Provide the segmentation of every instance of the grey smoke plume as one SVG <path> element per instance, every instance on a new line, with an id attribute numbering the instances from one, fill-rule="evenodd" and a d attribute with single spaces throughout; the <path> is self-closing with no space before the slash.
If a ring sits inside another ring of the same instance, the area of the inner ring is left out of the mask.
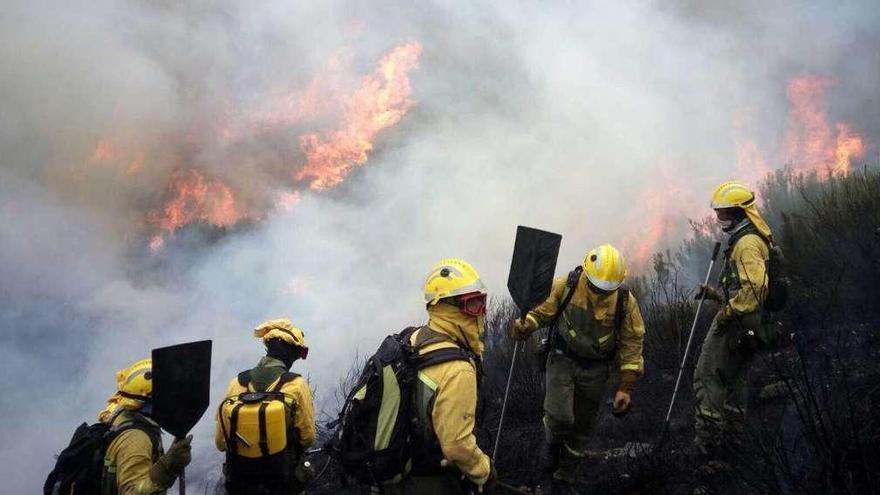
<path id="1" fill-rule="evenodd" d="M 474 262 L 495 294 L 502 294 L 516 224 L 540 226 L 565 235 L 559 271 L 577 263 L 589 246 L 607 241 L 635 250 L 658 209 L 669 231 L 657 241 L 673 243 L 686 231 L 685 217 L 703 217 L 706 193 L 736 172 L 735 116 L 748 112 L 748 133 L 770 155 L 781 140 L 787 112 L 785 83 L 806 72 L 837 77 L 829 94 L 829 121 L 848 121 L 872 143 L 880 136 L 878 113 L 880 21 L 873 1 L 819 4 L 746 2 L 724 7 L 684 1 L 610 6 L 521 2 L 423 4 L 339 1 L 327 3 L 200 1 L 107 1 L 78 5 L 54 1 L 13 2 L 0 17 L 0 96 L 0 255 L 1 395 L 0 464 L 8 493 L 34 493 L 77 423 L 92 419 L 114 387 L 113 372 L 162 345 L 203 338 L 215 339 L 214 401 L 232 375 L 254 364 L 262 349 L 249 330 L 263 319 L 287 315 L 304 328 L 313 352 L 300 369 L 316 384 L 321 407 L 332 408 L 332 388 L 357 351 L 369 352 L 382 335 L 423 318 L 419 284 L 433 262 L 453 255 Z M 411 80 L 417 106 L 397 125 L 380 133 L 368 164 L 327 193 L 307 193 L 291 212 L 267 214 L 263 222 L 219 236 L 199 227 L 182 230 L 163 253 L 153 256 L 146 250 L 145 214 L 160 204 L 171 173 L 179 167 L 195 166 L 226 181 L 254 208 L 265 208 L 303 160 L 295 138 L 315 123 L 291 123 L 225 146 L 212 130 L 244 128 L 282 92 L 304 88 L 341 49 L 352 62 L 333 84 L 351 88 L 392 46 L 417 39 L 425 50 Z M 196 430 L 194 479 L 217 475 L 221 457 L 212 448 L 210 411 Z M 103 136 L 114 136 L 121 148 L 146 151 L 137 174 L 127 173 L 137 156 L 118 158 L 101 167 L 88 159 Z"/>

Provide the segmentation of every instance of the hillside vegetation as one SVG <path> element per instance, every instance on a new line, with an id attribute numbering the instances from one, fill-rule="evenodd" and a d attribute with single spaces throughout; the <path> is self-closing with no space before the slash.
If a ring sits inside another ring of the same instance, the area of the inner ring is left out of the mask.
<path id="1" fill-rule="evenodd" d="M 786 255 L 793 284 L 788 307 L 776 317 L 786 338 L 778 348 L 759 354 L 752 368 L 748 439 L 734 450 L 732 472 L 700 480 L 694 474 L 692 372 L 715 307 L 709 303 L 704 307 L 686 366 L 682 386 L 668 430 L 664 429 L 664 419 L 696 306 L 692 299 L 692 288 L 707 267 L 713 242 L 721 237 L 710 219 L 692 222 L 693 234 L 677 251 L 655 254 L 652 273 L 628 282 L 640 301 L 647 330 L 645 345 L 646 374 L 636 388 L 633 411 L 621 420 L 610 415 L 610 393 L 601 411 L 592 442 L 593 455 L 583 465 L 583 491 L 599 493 L 691 493 L 697 481 L 708 485 L 712 493 L 872 493 L 878 491 L 877 474 L 880 470 L 880 417 L 880 296 L 880 171 L 866 168 L 847 176 L 823 180 L 782 170 L 767 178 L 759 190 L 762 209 Z M 536 353 L 540 332 L 529 341 L 518 359 L 498 456 L 498 472 L 506 483 L 526 487 L 541 481 L 535 452 L 543 436 L 541 423 L 544 383 Z M 495 298 L 489 315 L 482 390 L 484 415 L 479 432 L 480 446 L 490 454 L 494 442 L 512 348 L 505 329 L 518 311 L 508 299 Z M 314 485 L 319 494 L 353 490 L 341 488 L 338 474 L 332 465 Z"/>

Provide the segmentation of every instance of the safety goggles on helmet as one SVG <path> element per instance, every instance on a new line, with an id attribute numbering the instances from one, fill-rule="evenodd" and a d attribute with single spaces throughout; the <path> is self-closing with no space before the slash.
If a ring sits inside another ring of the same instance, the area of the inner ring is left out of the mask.
<path id="1" fill-rule="evenodd" d="M 462 313 L 471 316 L 482 316 L 486 314 L 487 308 L 487 294 L 479 292 L 475 292 L 451 298 L 444 299 L 444 301 L 459 308 Z"/>

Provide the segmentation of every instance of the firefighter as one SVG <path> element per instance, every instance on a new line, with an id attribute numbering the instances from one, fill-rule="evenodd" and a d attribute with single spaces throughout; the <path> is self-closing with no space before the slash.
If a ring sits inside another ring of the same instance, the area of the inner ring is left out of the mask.
<path id="1" fill-rule="evenodd" d="M 768 295 L 768 267 L 772 235 L 769 227 L 758 211 L 754 194 L 744 183 L 731 181 L 720 184 L 713 193 L 711 204 L 723 231 L 728 235 L 719 289 L 701 284 L 696 291 L 696 296 L 719 302 L 719 307 L 704 341 L 694 374 L 693 383 L 696 402 L 695 419 L 695 444 L 700 452 L 714 458 L 723 457 L 718 449 L 736 444 L 744 426 L 748 391 L 748 371 L 762 334 L 762 306 Z"/>
<path id="2" fill-rule="evenodd" d="M 117 392 L 108 400 L 108 404 L 98 417 L 99 422 L 110 423 L 113 439 L 108 446 L 104 459 L 102 478 L 102 493 L 126 495 L 145 495 L 162 494 L 172 485 L 191 460 L 191 435 L 173 442 L 167 452 L 163 452 L 160 427 L 150 418 L 152 390 L 152 359 L 145 359 L 117 372 Z"/>
<path id="3" fill-rule="evenodd" d="M 478 447 L 474 433 L 478 399 L 479 361 L 484 349 L 482 339 L 485 326 L 487 291 L 476 270 L 468 263 L 459 259 L 444 259 L 434 266 L 424 284 L 424 299 L 428 315 L 427 323 L 413 332 L 410 341 L 421 356 L 442 349 L 462 349 L 469 359 L 457 359 L 425 367 L 419 371 L 415 392 L 414 431 L 413 468 L 403 482 L 389 489 L 390 493 L 419 494 L 452 494 L 489 491 L 495 483 L 496 476 L 489 457 Z"/>
<path id="4" fill-rule="evenodd" d="M 546 363 L 546 393 L 544 403 L 545 448 L 542 454 L 545 470 L 552 473 L 554 485 L 565 491 L 576 481 L 576 470 L 579 463 L 587 454 L 587 446 L 603 394 L 616 362 L 617 386 L 612 408 L 617 416 L 626 414 L 630 409 L 634 387 L 644 368 L 642 352 L 645 328 L 636 299 L 628 290 L 621 287 L 626 277 L 625 260 L 616 248 L 607 243 L 587 252 L 582 264 L 566 277 L 555 278 L 549 297 L 523 320 L 513 320 L 511 327 L 511 337 L 523 340 L 540 327 L 551 326 L 548 341 L 549 353 Z"/>
<path id="5" fill-rule="evenodd" d="M 316 431 L 313 401 L 310 388 L 303 376 L 289 372 L 295 361 L 307 357 L 308 351 L 303 332 L 287 319 L 275 319 L 263 322 L 252 333 L 265 344 L 266 353 L 254 368 L 241 373 L 229 383 L 216 420 L 215 443 L 218 450 L 226 452 L 225 474 L 227 492 L 232 495 L 245 494 L 278 495 L 304 492 L 311 472 L 305 467 L 305 451 L 315 443 Z M 268 425 L 282 425 L 275 429 Z"/>

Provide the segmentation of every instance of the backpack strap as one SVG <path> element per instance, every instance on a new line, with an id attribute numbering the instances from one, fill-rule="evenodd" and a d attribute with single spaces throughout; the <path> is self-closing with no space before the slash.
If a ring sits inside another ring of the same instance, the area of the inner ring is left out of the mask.
<path id="1" fill-rule="evenodd" d="M 626 310 L 629 297 L 629 290 L 622 287 L 618 289 L 618 293 L 615 310 L 614 323 L 614 330 L 615 346 L 614 353 L 616 354 L 620 346 L 620 335 L 623 324 L 626 318 Z"/>
<path id="2" fill-rule="evenodd" d="M 556 324 L 569 304 L 573 296 L 576 291 L 576 287 L 581 275 L 583 268 L 579 266 L 569 272 L 563 297 L 550 325 L 550 329 L 555 328 Z"/>
<path id="3" fill-rule="evenodd" d="M 301 376 L 297 373 L 288 371 L 283 373 L 278 379 L 276 384 L 270 392 L 279 393 L 284 385 L 288 383 Z"/>
<path id="4" fill-rule="evenodd" d="M 234 405 L 230 414 L 230 428 L 229 435 L 227 438 L 227 451 L 233 455 L 237 455 L 238 449 L 238 433 L 237 431 L 239 410 L 244 406 L 244 403 L 240 402 Z"/>
<path id="5" fill-rule="evenodd" d="M 618 295 L 616 303 L 614 322 L 614 326 L 615 332 L 619 332 L 622 328 L 624 321 L 625 321 L 627 304 L 629 297 L 629 290 L 625 288 L 620 288 L 618 291 Z"/>
<path id="6" fill-rule="evenodd" d="M 456 360 L 464 360 L 473 362 L 476 367 L 479 374 L 482 374 L 481 361 L 474 353 L 469 350 L 462 348 L 460 344 L 450 337 L 442 333 L 435 331 L 428 326 L 424 326 L 416 329 L 420 331 L 412 348 L 414 355 L 410 358 L 417 370 L 440 363 Z M 452 348 L 442 348 L 421 355 L 416 352 L 424 346 L 445 342 L 453 343 L 456 347 Z"/>
<path id="7" fill-rule="evenodd" d="M 413 349 L 417 350 L 427 345 L 443 342 L 454 342 L 452 339 L 444 334 L 435 331 L 426 325 L 422 327 L 418 328 L 419 332 L 413 345 Z M 410 341 L 408 337 L 407 342 Z"/>
<path id="8" fill-rule="evenodd" d="M 157 459 L 160 454 L 161 440 L 161 432 L 160 427 L 139 413 L 135 412 L 132 419 L 125 421 L 114 427 L 111 427 L 105 435 L 105 440 L 104 449 L 108 448 L 111 442 L 122 433 L 128 430 L 136 429 L 145 433 L 151 441 L 153 460 Z"/>
<path id="9" fill-rule="evenodd" d="M 260 404 L 258 412 L 259 440 L 259 445 L 262 456 L 265 457 L 269 457 L 267 427 L 266 414 L 266 410 L 269 404 L 265 401 Z"/>
<path id="10" fill-rule="evenodd" d="M 548 326 L 549 330 L 548 337 L 544 347 L 546 353 L 560 345 L 556 342 L 560 340 L 556 329 L 557 323 L 572 299 L 574 294 L 583 269 L 580 265 L 569 272 L 566 282 L 563 298 L 558 307 L 557 310 Z"/>
<path id="11" fill-rule="evenodd" d="M 432 366 L 444 363 L 458 360 L 471 362 L 472 354 L 458 347 L 450 348 L 439 349 L 420 355 L 415 355 L 410 358 L 413 369 L 420 370 Z"/>

